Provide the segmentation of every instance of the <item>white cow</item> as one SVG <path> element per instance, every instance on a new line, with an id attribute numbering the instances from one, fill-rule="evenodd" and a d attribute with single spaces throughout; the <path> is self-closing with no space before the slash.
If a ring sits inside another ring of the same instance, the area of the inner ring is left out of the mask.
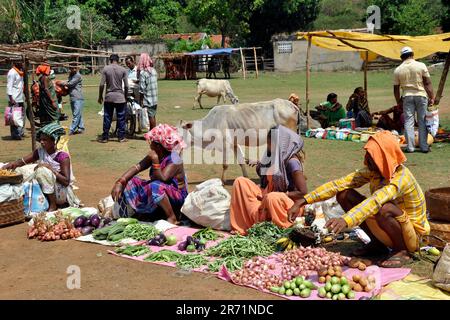
<path id="1" fill-rule="evenodd" d="M 237 156 L 244 176 L 248 176 L 245 165 L 243 153 L 239 145 L 243 145 L 251 147 L 256 147 L 265 144 L 268 131 L 273 127 L 280 124 L 285 126 L 296 132 L 299 128 L 302 132 L 307 130 L 306 123 L 306 117 L 297 106 L 288 100 L 278 99 L 274 100 L 254 103 L 245 103 L 237 105 L 222 105 L 214 107 L 203 119 L 190 122 L 181 121 L 180 125 L 184 135 L 187 133 L 192 143 L 195 143 L 204 149 L 211 145 L 211 140 L 206 131 L 213 129 L 217 129 L 222 133 L 221 138 L 224 138 L 221 142 L 223 146 L 232 148 Z M 265 132 L 266 134 L 260 139 L 252 140 L 245 136 L 245 142 L 237 140 L 243 137 L 230 137 L 228 134 L 235 131 L 248 132 L 253 129 L 257 132 Z M 228 167 L 226 160 L 226 155 L 224 151 L 222 179 L 224 182 L 225 172 Z M 310 126 L 319 128 L 320 124 L 316 121 L 310 118 Z"/>
<path id="2" fill-rule="evenodd" d="M 221 97 L 225 104 L 227 96 L 230 99 L 231 103 L 235 104 L 239 103 L 237 95 L 235 96 L 228 80 L 224 80 L 206 79 L 204 78 L 197 81 L 197 95 L 194 99 L 194 104 L 193 108 L 195 108 L 195 102 L 199 102 L 200 108 L 203 108 L 201 104 L 201 96 L 204 94 L 210 97 L 217 97 L 217 104 L 219 104 Z"/>

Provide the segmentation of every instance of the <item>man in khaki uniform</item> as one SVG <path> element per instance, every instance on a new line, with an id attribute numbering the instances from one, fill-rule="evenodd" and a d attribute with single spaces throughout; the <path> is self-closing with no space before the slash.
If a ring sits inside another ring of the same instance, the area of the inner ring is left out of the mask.
<path id="1" fill-rule="evenodd" d="M 421 152 L 426 153 L 430 151 L 427 141 L 428 132 L 426 126 L 425 118 L 427 107 L 434 104 L 434 93 L 429 72 L 425 64 L 414 60 L 414 55 L 413 50 L 409 47 L 404 47 L 401 51 L 401 58 L 403 62 L 394 72 L 394 95 L 398 105 L 403 107 L 405 118 L 405 135 L 407 143 L 407 148 L 405 152 L 410 153 L 415 152 L 415 138 L 414 134 L 415 114 L 417 111 L 417 120 L 419 127 L 419 143 Z M 402 94 L 400 94 L 400 87 L 402 90 Z"/>

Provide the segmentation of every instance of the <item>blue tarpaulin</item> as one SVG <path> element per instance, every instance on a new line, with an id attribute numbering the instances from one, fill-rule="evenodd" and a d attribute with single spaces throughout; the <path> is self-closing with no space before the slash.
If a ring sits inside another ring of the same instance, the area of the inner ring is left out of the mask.
<path id="1" fill-rule="evenodd" d="M 230 55 L 234 52 L 232 51 L 237 51 L 240 49 L 232 48 L 222 48 L 218 49 L 211 49 L 199 50 L 192 52 L 186 54 L 188 55 Z"/>

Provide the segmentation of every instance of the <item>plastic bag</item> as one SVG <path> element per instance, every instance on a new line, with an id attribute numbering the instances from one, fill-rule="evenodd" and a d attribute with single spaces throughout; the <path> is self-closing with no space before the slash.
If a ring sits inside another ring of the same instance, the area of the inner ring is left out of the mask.
<path id="1" fill-rule="evenodd" d="M 426 125 L 428 132 L 434 137 L 435 137 L 438 131 L 439 127 L 439 116 L 438 109 L 431 109 L 426 111 L 426 117 L 425 115 Z"/>
<path id="2" fill-rule="evenodd" d="M 148 131 L 150 126 L 149 120 L 148 113 L 146 109 L 147 108 L 144 108 L 139 110 L 140 124 L 140 129 Z"/>
<path id="3" fill-rule="evenodd" d="M 11 126 L 11 125 L 19 127 L 23 127 L 24 123 L 23 122 L 23 111 L 22 107 L 15 106 L 13 107 L 6 107 L 5 110 L 4 118 L 5 122 L 5 126 Z"/>
<path id="4" fill-rule="evenodd" d="M 183 207 L 181 208 L 181 212 L 187 216 L 191 220 L 204 227 L 210 227 L 214 229 L 227 231 L 231 230 L 230 215 L 230 208 L 231 196 L 223 186 L 220 179 L 212 179 L 205 182 L 198 186 L 197 185 L 197 190 L 189 194 L 185 200 Z"/>
<path id="5" fill-rule="evenodd" d="M 46 212 L 49 208 L 49 204 L 46 198 L 41 189 L 39 184 L 35 179 L 30 182 L 26 182 L 23 184 L 24 190 L 24 212 L 26 216 L 31 216 L 32 213 Z"/>
<path id="6" fill-rule="evenodd" d="M 435 286 L 450 293 L 450 244 L 447 244 L 443 251 L 441 256 L 436 265 L 433 274 L 433 278 L 432 278 L 434 286 Z"/>

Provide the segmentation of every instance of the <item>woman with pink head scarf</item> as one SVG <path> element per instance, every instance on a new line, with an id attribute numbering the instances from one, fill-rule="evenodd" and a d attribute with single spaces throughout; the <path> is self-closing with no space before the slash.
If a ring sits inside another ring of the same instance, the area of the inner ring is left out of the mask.
<path id="1" fill-rule="evenodd" d="M 158 210 L 168 222 L 177 224 L 181 216 L 180 210 L 188 194 L 186 177 L 182 160 L 180 156 L 182 149 L 186 147 L 182 137 L 178 133 L 176 128 L 166 124 L 162 124 L 157 126 L 145 135 L 145 137 L 150 146 L 150 150 L 147 156 L 123 174 L 121 178 L 116 181 L 111 194 L 113 198 L 120 205 L 119 216 L 126 217 L 133 215 L 154 220 L 160 219 L 162 215 L 158 215 Z M 150 180 L 145 180 L 137 177 L 137 174 L 150 168 Z"/>
<path id="2" fill-rule="evenodd" d="M 158 76 L 156 71 L 153 67 L 153 61 L 147 53 L 142 53 L 139 60 L 138 69 L 138 76 L 140 87 L 140 105 L 145 109 L 146 109 L 149 117 L 150 129 L 153 129 L 156 125 L 156 115 L 158 99 L 158 91 L 157 80 Z"/>

